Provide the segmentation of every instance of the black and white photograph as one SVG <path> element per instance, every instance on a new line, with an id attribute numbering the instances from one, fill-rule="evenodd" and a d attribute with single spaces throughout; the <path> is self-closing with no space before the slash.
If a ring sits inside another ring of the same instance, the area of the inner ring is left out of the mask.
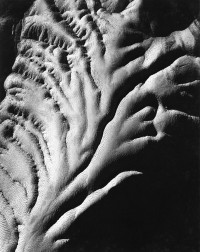
<path id="1" fill-rule="evenodd" d="M 200 4 L 199 0 L 0 0 L 0 252 L 200 252 Z"/>

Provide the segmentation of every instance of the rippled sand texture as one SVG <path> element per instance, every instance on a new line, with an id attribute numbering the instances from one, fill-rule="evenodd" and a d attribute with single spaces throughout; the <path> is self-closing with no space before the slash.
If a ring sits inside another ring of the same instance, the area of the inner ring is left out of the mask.
<path id="1" fill-rule="evenodd" d="M 149 196 L 161 194 L 161 199 L 173 197 L 171 191 L 189 187 L 191 180 L 197 173 L 199 117 L 200 65 L 200 21 L 198 17 L 198 4 L 193 1 L 172 1 L 137 0 L 133 1 L 107 0 L 36 0 L 25 14 L 23 19 L 14 29 L 17 54 L 11 72 L 5 81 L 6 96 L 0 107 L 0 251 L 5 252 L 83 251 L 79 245 L 81 238 L 88 232 L 87 238 L 104 234 L 109 236 L 121 227 L 119 223 L 124 223 L 128 228 L 129 235 L 135 232 L 137 219 L 145 219 L 145 208 L 140 213 L 140 203 L 148 210 L 159 199 L 149 200 Z M 84 251 L 118 251 L 116 247 L 110 250 L 87 249 Z M 124 229 L 117 231 L 122 240 Z M 133 214 L 138 207 L 140 215 Z M 98 235 L 97 228 L 103 230 Z M 140 202 L 140 198 L 149 203 Z M 134 248 L 134 241 L 129 242 Z M 134 251 L 126 249 L 119 251 Z"/>

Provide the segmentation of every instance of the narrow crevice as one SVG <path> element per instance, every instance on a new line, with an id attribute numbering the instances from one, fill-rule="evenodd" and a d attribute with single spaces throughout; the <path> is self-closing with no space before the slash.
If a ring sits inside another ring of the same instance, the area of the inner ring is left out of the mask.
<path id="1" fill-rule="evenodd" d="M 37 150 L 39 154 L 41 165 L 44 169 L 46 177 L 47 176 L 48 178 L 48 175 L 47 168 L 46 168 L 44 155 L 41 148 L 40 142 L 37 136 L 35 135 L 26 128 L 26 126 L 24 126 L 20 124 L 19 124 L 22 129 L 23 130 L 30 136 L 31 140 L 36 147 Z M 34 167 L 37 168 L 37 167 L 38 166 Z"/>
<path id="2" fill-rule="evenodd" d="M 1 196 L 4 200 L 6 204 L 10 209 L 12 213 L 13 217 L 14 227 L 14 233 L 16 240 L 19 241 L 19 236 L 18 225 L 22 224 L 16 219 L 15 215 L 14 210 L 11 206 L 8 199 L 5 196 L 2 190 L 0 188 L 0 198 Z M 19 242 L 16 242 L 16 246 L 15 244 L 13 251 L 15 251 L 17 249 L 18 243 Z"/>
<path id="3" fill-rule="evenodd" d="M 12 178 L 12 177 L 6 169 L 0 164 L 0 169 L 3 170 L 4 174 L 11 180 L 13 184 L 17 184 L 20 185 L 20 186 L 23 190 L 27 199 L 28 196 L 27 190 L 26 187 L 22 184 L 23 183 L 18 180 Z"/>
<path id="4" fill-rule="evenodd" d="M 25 122 L 27 122 L 31 123 L 33 130 L 34 131 L 36 131 L 40 136 L 45 146 L 45 150 L 47 151 L 49 159 L 50 157 L 50 153 L 47 142 L 46 141 L 44 138 L 41 128 L 42 127 L 41 123 L 37 122 L 39 121 L 25 109 L 19 107 L 14 104 L 9 104 L 8 108 L 7 109 L 8 112 L 11 116 L 11 120 L 12 120 L 18 124 L 23 127 L 25 127 Z M 39 146 L 40 146 L 39 139 L 38 141 Z M 35 137 L 36 137 L 34 133 L 32 133 Z M 27 131 L 28 129 L 26 128 L 25 130 Z"/>
<path id="5" fill-rule="evenodd" d="M 26 195 L 28 203 L 28 208 L 30 212 L 32 208 L 33 208 L 35 204 L 39 194 L 38 189 L 39 182 L 38 169 L 33 157 L 30 153 L 29 153 L 23 148 L 21 143 L 19 139 L 15 137 L 16 138 L 14 138 L 17 145 L 25 156 L 26 155 L 28 157 L 30 165 L 31 177 L 31 182 L 33 186 L 33 191 L 31 192 L 30 199 L 28 197 L 28 193 L 26 190 Z"/>

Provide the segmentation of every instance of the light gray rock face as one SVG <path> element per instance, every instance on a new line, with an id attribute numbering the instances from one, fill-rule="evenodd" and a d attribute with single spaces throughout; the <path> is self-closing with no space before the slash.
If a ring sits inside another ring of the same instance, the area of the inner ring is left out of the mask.
<path id="1" fill-rule="evenodd" d="M 163 1 L 163 2 L 143 0 L 128 1 L 100 0 L 36 0 L 25 14 L 23 20 L 18 25 L 16 31 L 17 54 L 11 73 L 5 81 L 6 96 L 0 107 L 0 251 L 32 252 L 47 251 L 78 251 L 78 245 L 70 250 L 71 238 L 78 244 L 79 238 L 74 238 L 79 229 L 86 230 L 89 221 L 101 215 L 101 211 L 93 207 L 98 206 L 107 198 L 112 201 L 112 192 L 129 184 L 128 190 L 121 190 L 116 204 L 104 209 L 114 214 L 117 204 L 125 204 L 131 214 L 141 202 L 135 200 L 135 204 L 128 205 L 128 201 L 136 195 L 147 200 L 150 189 L 156 194 L 168 186 L 189 181 L 181 178 L 186 174 L 196 174 L 198 155 L 199 107 L 200 70 L 200 22 L 198 18 L 198 4 L 193 1 Z M 113 222 L 120 222 L 122 211 L 113 218 Z M 88 219 L 87 214 L 94 208 L 94 218 Z M 148 185 L 141 194 L 140 183 Z M 134 232 L 134 224 L 130 227 L 130 232 Z M 138 219 L 135 215 L 133 223 Z M 90 225 L 91 230 L 97 228 Z M 109 221 L 106 217 L 101 220 Z"/>

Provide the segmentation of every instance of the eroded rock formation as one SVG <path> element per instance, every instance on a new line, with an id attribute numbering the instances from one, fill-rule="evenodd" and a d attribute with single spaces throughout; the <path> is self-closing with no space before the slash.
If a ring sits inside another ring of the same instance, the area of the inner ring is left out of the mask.
<path id="1" fill-rule="evenodd" d="M 198 16 L 198 3 L 194 1 L 166 1 L 161 2 L 150 0 L 121 1 L 85 0 L 35 0 L 15 29 L 15 41 L 17 45 L 17 53 L 11 73 L 5 81 L 6 96 L 0 106 L 0 167 L 0 251 L 68 251 L 78 251 L 78 242 L 88 226 L 89 237 L 95 228 L 102 228 L 107 236 L 106 222 L 124 222 L 123 212 L 131 224 L 128 231 L 134 233 L 134 224 L 138 218 L 145 219 L 145 210 L 139 218 L 133 214 L 140 212 L 140 205 L 152 209 L 144 203 L 150 196 L 153 203 L 153 195 L 161 192 L 160 197 L 173 195 L 165 192 L 176 190 L 178 184 L 181 190 L 189 185 L 198 172 L 199 89 L 200 85 L 200 22 Z M 109 235 L 115 231 L 115 225 L 110 225 Z M 76 246 L 71 248 L 70 241 L 75 241 Z M 100 222 L 95 222 L 99 215 Z M 122 236 L 123 228 L 118 235 Z M 190 178 L 184 178 L 187 173 Z M 133 247 L 135 242 L 129 242 Z"/>

